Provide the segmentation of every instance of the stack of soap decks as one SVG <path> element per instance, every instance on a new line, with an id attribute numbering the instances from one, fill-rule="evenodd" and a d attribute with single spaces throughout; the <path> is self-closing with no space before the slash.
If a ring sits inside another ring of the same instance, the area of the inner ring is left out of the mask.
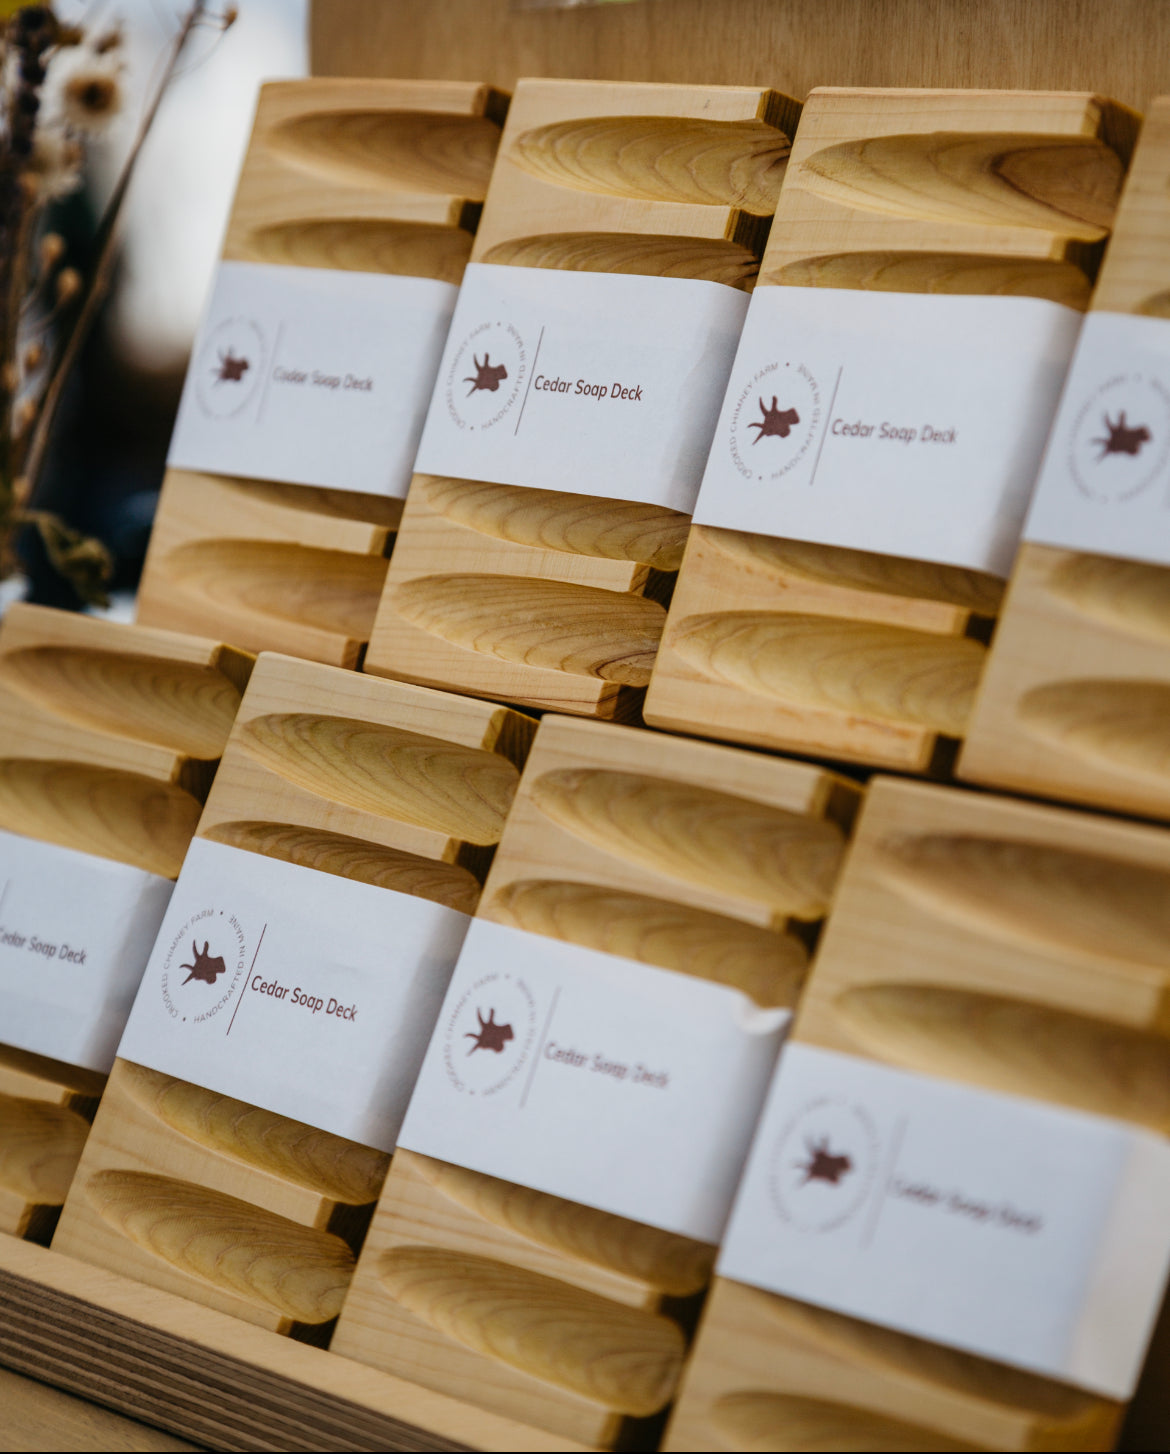
<path id="1" fill-rule="evenodd" d="M 517 87 L 443 360 L 365 667 L 371 672 L 498 699 L 609 719 L 637 712 L 665 619 L 663 603 L 678 568 L 706 453 L 800 109 L 771 90 L 524 80 Z"/>
<path id="2" fill-rule="evenodd" d="M 666 1448 L 1110 1449 L 1163 1293 L 1170 1248 L 1164 1211 L 1170 1192 L 1170 1054 L 1164 1008 L 1170 964 L 1170 837 L 1166 831 L 940 787 L 879 779 L 870 790 L 826 933 L 756 1138 Z"/>
<path id="3" fill-rule="evenodd" d="M 273 1330 L 320 1342 L 337 1313 L 481 879 L 515 791 L 532 724 L 510 710 L 264 653 L 259 659 L 138 994 L 117 1061 L 54 1238 L 54 1249 L 215 1307 Z"/>
<path id="4" fill-rule="evenodd" d="M 354 667 L 370 633 L 437 363 L 493 161 L 506 100 L 487 86 L 468 83 L 311 80 L 263 86 L 214 287 L 191 360 L 139 597 L 139 621 L 184 630 L 211 630 L 252 650 L 274 650 Z"/>
<path id="5" fill-rule="evenodd" d="M 408 681 L 608 719 L 633 714 L 649 676 L 724 384 L 732 370 L 646 714 L 662 726 L 922 771 L 944 766 L 964 730 L 1034 472 L 1134 139 L 1130 114 L 1087 94 L 825 91 L 800 108 L 767 90 L 526 82 L 519 87 L 473 251 L 504 102 L 486 86 L 321 81 L 265 87 L 211 305 L 193 358 L 142 594 L 144 618 L 352 667 L 360 658 L 387 682 L 273 654 L 251 659 L 213 643 L 17 608 L 0 635 L 0 829 L 143 869 L 134 978 L 187 853 L 92 1133 L 85 1136 L 128 1002 L 69 1054 L 18 1037 L 0 1053 L 0 1212 L 10 1230 L 46 1236 L 74 1175 L 53 1248 L 488 1409 L 594 1448 L 649 1442 L 681 1387 L 666 1447 L 1109 1447 L 1137 1376 L 1170 1252 L 1148 1212 L 1170 1195 L 1162 1002 L 1170 851 L 1163 832 L 892 780 L 876 785 L 781 1070 L 765 1089 L 832 892 L 860 789 L 819 767 L 564 717 L 534 725 L 515 712 Z M 1072 608 L 1127 653 L 1123 680 L 1066 681 L 1028 691 L 1062 697 L 1050 791 L 1160 813 L 1135 785 L 1159 774 L 1158 569 L 1131 523 L 1095 557 L 1056 500 L 1051 452 L 1033 544 L 1027 548 L 983 703 L 1027 648 L 1039 567 L 1053 632 Z M 1163 282 L 1142 251 L 1159 225 L 1163 109 L 1155 107 L 1094 305 L 1102 329 L 1123 309 L 1160 318 Z M 1126 472 L 1162 436 L 1130 401 L 1105 417 L 1111 483 L 1091 507 L 1140 499 Z M 0 995 L 11 1001 L 17 955 L 58 949 L 63 1000 L 83 945 L 22 931 L 0 898 Z M 764 1112 L 693 1356 L 686 1351 L 760 1107 Z M 732 357 L 776 195 L 779 215 L 734 368 Z M 967 775 L 1023 785 L 982 750 L 979 718 Z M 1152 358 L 1139 407 L 1157 403 L 1158 321 L 1139 324 Z M 1060 421 L 1074 445 L 1092 420 L 1068 400 Z M 423 432 L 394 562 L 385 562 Z M 467 255 L 475 258 L 439 358 Z"/>
<path id="6" fill-rule="evenodd" d="M 859 790 L 824 769 L 610 725 L 552 717 L 542 723 L 422 1070 L 402 1137 L 332 1346 L 335 1351 L 563 1437 L 606 1448 L 654 1438 L 653 1419 L 672 1399 L 697 1301 L 705 1289 L 742 1160 L 819 923 L 827 911 Z"/>
<path id="7" fill-rule="evenodd" d="M 1166 546 L 1166 463 L 1170 449 L 1170 376 L 1166 361 L 1170 340 L 1170 270 L 1166 250 L 1170 235 L 1170 99 L 1154 103 L 1142 134 L 1110 246 L 1055 425 L 1004 614 L 958 771 L 967 779 L 1160 818 L 1170 817 L 1170 771 L 1167 751 L 1170 696 L 1170 558 Z"/>
<path id="8" fill-rule="evenodd" d="M 248 678 L 251 658 L 212 641 L 110 623 L 27 605 L 13 605 L 5 615 L 0 642 L 0 1230 L 47 1241 L 70 1182 L 126 1016 Z"/>
<path id="9" fill-rule="evenodd" d="M 944 768 L 963 734 L 1022 519 L 1132 144 L 1137 118 L 1112 103 L 1088 94 L 831 90 L 814 91 L 803 112 L 772 232 L 711 450 L 692 531 L 646 703 L 648 722 L 683 731 L 916 771 Z"/>

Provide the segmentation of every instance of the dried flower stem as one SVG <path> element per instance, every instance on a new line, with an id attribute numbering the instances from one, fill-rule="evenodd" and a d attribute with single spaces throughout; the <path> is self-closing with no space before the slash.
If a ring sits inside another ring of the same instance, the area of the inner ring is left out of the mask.
<path id="1" fill-rule="evenodd" d="M 33 497 L 43 468 L 55 416 L 71 371 L 82 349 L 107 293 L 116 258 L 115 244 L 117 224 L 138 156 L 146 140 L 171 77 L 191 32 L 205 16 L 208 0 L 194 0 L 187 12 L 173 42 L 159 81 L 140 122 L 135 138 L 99 225 L 95 241 L 97 259 L 75 322 L 51 375 L 28 447 L 16 492 L 17 507 L 22 508 Z"/>
<path id="2" fill-rule="evenodd" d="M 17 60 L 18 75 L 10 93 L 7 121 L 8 143 L 4 164 L 0 171 L 0 378 L 0 481 L 5 501 L 12 501 L 14 467 L 11 433 L 12 408 L 20 378 L 14 362 L 24 289 L 30 217 L 29 197 L 21 170 L 32 151 L 32 136 L 40 106 L 40 90 L 45 78 L 44 54 L 54 41 L 55 22 L 50 11 L 42 7 L 29 7 L 17 13 L 11 27 L 11 44 Z M 0 524 L 7 523 L 0 513 Z"/>

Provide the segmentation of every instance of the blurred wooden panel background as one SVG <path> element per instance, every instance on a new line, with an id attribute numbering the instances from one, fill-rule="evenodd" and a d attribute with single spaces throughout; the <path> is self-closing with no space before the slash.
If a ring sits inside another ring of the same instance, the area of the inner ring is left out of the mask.
<path id="1" fill-rule="evenodd" d="M 801 97 L 816 85 L 1092 89 L 1142 109 L 1155 95 L 1170 92 L 1170 5 L 1164 0 L 835 0 L 638 0 L 634 3 L 551 10 L 516 10 L 512 0 L 313 0 L 311 26 L 312 65 L 315 74 L 486 80 L 506 88 L 525 75 L 770 86 Z"/>

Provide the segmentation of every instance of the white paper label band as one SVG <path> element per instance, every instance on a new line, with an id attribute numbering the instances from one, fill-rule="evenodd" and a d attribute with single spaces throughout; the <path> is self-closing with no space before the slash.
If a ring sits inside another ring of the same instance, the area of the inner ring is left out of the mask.
<path id="1" fill-rule="evenodd" d="M 755 290 L 693 517 L 699 523 L 1009 575 L 1029 497 L 1081 320 L 1079 312 L 1034 298 L 932 295 L 768 286 Z"/>
<path id="2" fill-rule="evenodd" d="M 390 1153 L 469 919 L 467 915 L 428 901 L 196 838 L 192 842 L 121 1044 L 118 1056 Z"/>
<path id="3" fill-rule="evenodd" d="M 472 923 L 417 1084 L 399 1144 L 424 1154 L 705 1242 L 719 1241 L 788 1018 L 788 1010 L 761 1010 L 731 988 L 478 919 Z"/>
<path id="4" fill-rule="evenodd" d="M 173 888 L 169 880 L 128 865 L 0 831 L 0 1043 L 104 1074 L 112 1067 L 116 1048 Z"/>
<path id="5" fill-rule="evenodd" d="M 1170 566 L 1170 320 L 1094 311 L 1088 315 L 1068 378 L 1026 526 L 1025 537 L 1032 542 Z"/>
<path id="6" fill-rule="evenodd" d="M 1131 1397 L 1162 1296 L 1170 1252 L 1170 1146 L 1163 1138 L 1114 1121 L 902 1071 L 798 1043 L 787 1046 L 756 1137 L 717 1269 L 728 1277 L 1074 1384 L 1117 1400 Z"/>
<path id="7" fill-rule="evenodd" d="M 644 502 L 691 512 L 749 298 L 724 284 L 691 280 L 474 264 L 466 269 L 418 455 L 418 472 Z"/>
<path id="8" fill-rule="evenodd" d="M 453 285 L 432 279 L 241 262 L 221 262 L 193 350 L 168 458 L 170 467 L 404 498 L 457 291 Z"/>

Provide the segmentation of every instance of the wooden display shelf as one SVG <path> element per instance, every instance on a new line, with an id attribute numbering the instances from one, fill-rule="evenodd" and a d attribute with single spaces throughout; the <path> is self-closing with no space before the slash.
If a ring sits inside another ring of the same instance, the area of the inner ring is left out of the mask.
<path id="1" fill-rule="evenodd" d="M 1164 90 L 1170 59 L 1170 30 L 1164 0 L 1116 0 L 1107 6 L 1087 0 L 858 0 L 737 0 L 656 0 L 550 9 L 523 8 L 513 0 L 394 0 L 313 0 L 309 24 L 314 74 L 472 79 L 509 87 L 521 76 L 768 86 L 802 98 L 816 85 L 1096 90 L 1140 109 Z"/>
<path id="2" fill-rule="evenodd" d="M 11 1237 L 0 1236 L 0 1364 L 218 1450 L 532 1450 L 571 1451 L 583 1446 L 478 1409 L 371 1368 L 254 1327 L 235 1318 Z"/>

